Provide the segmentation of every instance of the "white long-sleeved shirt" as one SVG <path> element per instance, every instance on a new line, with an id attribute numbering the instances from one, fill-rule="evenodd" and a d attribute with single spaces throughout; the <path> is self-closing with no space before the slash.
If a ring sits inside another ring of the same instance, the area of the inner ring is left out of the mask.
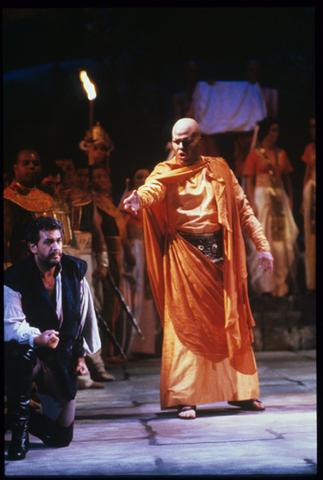
<path id="1" fill-rule="evenodd" d="M 30 325 L 27 320 L 22 307 L 21 294 L 4 285 L 4 341 L 15 340 L 23 344 L 29 343 L 30 346 L 34 347 L 34 338 L 42 333 L 39 329 Z M 84 277 L 80 283 L 81 317 L 79 333 L 83 338 L 83 355 L 90 354 L 97 352 L 100 349 L 101 345 L 95 311 L 89 285 Z M 56 313 L 61 326 L 63 321 L 62 296 L 62 287 L 61 272 L 56 277 Z"/>

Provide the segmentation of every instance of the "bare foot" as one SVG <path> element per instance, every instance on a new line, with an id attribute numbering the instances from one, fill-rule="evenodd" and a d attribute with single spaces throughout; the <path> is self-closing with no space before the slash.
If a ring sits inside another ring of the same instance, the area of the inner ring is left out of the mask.
<path id="1" fill-rule="evenodd" d="M 251 400 L 237 401 L 229 401 L 228 404 L 239 407 L 243 410 L 250 411 L 261 411 L 265 410 L 265 408 L 261 401 L 258 399 L 249 399 Z"/>
<path id="2" fill-rule="evenodd" d="M 178 408 L 178 412 L 177 414 L 179 418 L 184 419 L 195 419 L 196 417 L 196 406 L 179 406 Z"/>

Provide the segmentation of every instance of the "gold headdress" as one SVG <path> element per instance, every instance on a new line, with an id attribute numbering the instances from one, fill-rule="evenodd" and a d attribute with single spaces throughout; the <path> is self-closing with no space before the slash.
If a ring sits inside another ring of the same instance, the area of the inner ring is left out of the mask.
<path id="1" fill-rule="evenodd" d="M 114 145 L 108 134 L 102 127 L 98 121 L 97 123 L 92 129 L 92 140 L 94 144 L 102 144 L 106 146 L 108 152 L 112 152 L 114 149 Z M 87 134 L 84 140 L 79 143 L 79 147 L 84 151 L 88 151 L 89 147 L 88 145 L 90 140 Z"/>

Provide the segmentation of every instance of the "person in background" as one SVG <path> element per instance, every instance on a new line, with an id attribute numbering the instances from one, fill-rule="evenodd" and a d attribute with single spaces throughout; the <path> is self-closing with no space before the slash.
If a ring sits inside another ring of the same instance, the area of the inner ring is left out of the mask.
<path id="1" fill-rule="evenodd" d="M 61 170 L 59 166 L 55 163 L 51 163 L 51 164 L 47 166 L 42 170 L 41 174 L 41 178 L 39 186 L 41 190 L 48 194 L 53 198 L 58 198 L 59 192 L 61 185 Z"/>
<path id="2" fill-rule="evenodd" d="M 25 149 L 18 153 L 13 165 L 14 173 L 14 179 L 10 185 L 3 190 L 4 224 L 4 258 L 5 268 L 29 255 L 29 252 L 24 240 L 24 229 L 39 215 L 46 216 L 52 216 L 53 204 L 53 200 L 51 196 L 37 188 L 36 186 L 41 174 L 41 161 L 38 153 L 33 150 Z"/>
<path id="3" fill-rule="evenodd" d="M 246 194 L 269 242 L 274 261 L 274 269 L 271 277 L 261 275 L 257 265 L 257 253 L 250 242 L 248 246 L 249 253 L 247 258 L 251 289 L 257 294 L 267 294 L 275 296 L 283 296 L 289 293 L 297 293 L 297 284 L 296 280 L 298 251 L 296 241 L 299 232 L 292 213 L 293 203 L 293 195 L 290 174 L 293 169 L 285 151 L 277 146 L 277 142 L 279 135 L 279 120 L 275 117 L 267 117 L 259 122 L 258 145 L 247 157 L 242 174 L 246 177 Z"/>
<path id="4" fill-rule="evenodd" d="M 247 81 L 250 85 L 260 84 L 261 91 L 266 105 L 266 116 L 278 116 L 278 94 L 277 90 L 263 87 L 261 82 L 262 72 L 260 61 L 253 59 L 246 62 L 245 74 Z M 259 127 L 255 126 L 255 129 L 247 132 L 239 132 L 236 137 L 233 143 L 234 149 L 234 172 L 243 188 L 245 189 L 245 180 L 243 176 L 243 167 L 247 156 L 254 147 L 253 143 Z"/>
<path id="5" fill-rule="evenodd" d="M 305 251 L 305 270 L 307 294 L 312 295 L 316 289 L 316 154 L 315 131 L 315 118 L 310 118 L 310 133 L 313 141 L 307 145 L 302 156 L 302 160 L 306 163 L 306 167 L 303 184 L 303 198 L 301 212 L 304 217 Z"/>
<path id="6" fill-rule="evenodd" d="M 73 177 L 70 183 L 71 187 L 65 190 L 64 195 L 61 200 L 67 199 L 74 243 L 69 245 L 64 248 L 65 253 L 84 260 L 87 264 L 86 278 L 91 290 L 92 297 L 96 305 L 98 293 L 102 288 L 101 285 L 95 278 L 97 274 L 107 275 L 108 267 L 108 256 L 106 246 L 99 219 L 99 215 L 93 200 L 93 196 L 89 187 L 90 180 L 89 175 L 89 166 L 86 159 L 82 157 L 74 162 L 68 164 L 74 167 L 69 170 L 74 172 Z M 85 356 L 88 369 L 87 374 L 78 378 L 78 385 L 79 389 L 97 388 L 104 388 L 103 382 L 107 382 L 114 381 L 114 376 L 106 372 L 100 349 L 96 353 Z"/>
<path id="7" fill-rule="evenodd" d="M 56 165 L 61 169 L 60 178 L 61 176 L 61 183 L 59 193 L 60 198 L 64 198 L 68 204 L 71 202 L 70 198 L 73 186 L 73 182 L 75 173 L 74 159 L 70 156 L 68 154 L 67 158 L 59 158 L 55 160 Z"/>
<path id="8" fill-rule="evenodd" d="M 93 194 L 94 204 L 98 212 L 99 221 L 105 242 L 107 254 L 107 262 L 109 266 L 109 273 L 116 287 L 121 290 L 122 284 L 123 261 L 131 268 L 136 262 L 131 250 L 127 237 L 123 215 L 113 203 L 112 188 L 109 172 L 102 166 L 98 165 L 93 165 L 90 170 L 90 178 Z M 96 271 L 94 275 L 95 280 L 101 282 L 103 291 L 100 308 L 102 318 L 107 324 L 111 332 L 116 336 L 119 343 L 121 344 L 123 335 L 122 328 L 118 331 L 119 325 L 117 321 L 120 313 L 120 303 L 104 272 Z M 114 347 L 102 330 L 102 356 L 107 369 L 111 363 L 121 362 L 125 360 L 120 358 Z"/>
<path id="9" fill-rule="evenodd" d="M 132 253 L 136 259 L 136 263 L 132 270 L 128 271 L 125 268 L 124 280 L 129 279 L 130 300 L 131 310 L 138 323 L 144 337 L 144 340 L 138 337 L 137 333 L 134 327 L 127 328 L 128 322 L 125 326 L 124 331 L 128 333 L 124 343 L 125 347 L 124 350 L 127 355 L 139 356 L 156 355 L 156 342 L 158 336 L 161 332 L 161 327 L 160 322 L 153 297 L 147 270 L 147 266 L 145 250 L 143 224 L 143 216 L 141 210 L 136 214 L 130 210 L 125 210 L 123 202 L 120 205 L 120 210 L 124 213 L 127 235 L 131 248 Z M 149 171 L 145 169 L 140 169 L 135 172 L 133 183 L 135 191 L 144 184 L 146 179 L 149 175 Z M 132 194 L 132 189 L 124 196 L 123 200 Z M 127 287 L 123 284 L 123 286 L 124 296 Z"/>
<path id="10" fill-rule="evenodd" d="M 79 147 L 87 154 L 88 160 L 89 165 L 100 165 L 104 167 L 110 176 L 110 156 L 115 147 L 109 135 L 100 124 L 98 121 L 97 124 L 92 128 L 92 132 L 88 131 L 85 136 L 84 140 L 80 142 Z"/>
<path id="11" fill-rule="evenodd" d="M 53 199 L 53 204 L 52 217 L 62 222 L 64 228 L 63 249 L 71 245 L 74 241 L 72 229 L 71 227 L 70 210 L 69 206 L 65 198 L 60 196 L 60 192 L 62 187 L 61 176 L 63 176 L 62 169 L 54 162 L 46 166 L 42 173 L 39 187 L 44 192 L 50 195 Z"/>
<path id="12" fill-rule="evenodd" d="M 86 163 L 86 158 L 81 159 L 83 160 L 76 161 L 76 166 L 75 173 L 73 179 L 73 187 L 82 191 L 89 193 L 90 191 L 90 187 L 89 166 L 87 162 Z"/>

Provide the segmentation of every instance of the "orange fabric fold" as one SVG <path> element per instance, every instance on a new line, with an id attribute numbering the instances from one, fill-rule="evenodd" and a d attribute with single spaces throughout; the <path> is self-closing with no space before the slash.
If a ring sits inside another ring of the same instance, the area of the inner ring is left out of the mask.
<path id="1" fill-rule="evenodd" d="M 264 236 L 259 223 L 255 218 L 242 190 L 225 161 L 220 158 L 201 157 L 200 161 L 186 167 L 178 165 L 175 159 L 159 164 L 138 191 L 144 211 L 143 213 L 148 271 L 158 311 L 163 323 L 166 317 L 171 319 L 176 334 L 181 342 L 192 352 L 210 358 L 227 356 L 231 358 L 249 348 L 253 338 L 251 327 L 255 325 L 250 308 L 247 291 L 247 276 L 244 241 L 242 236 L 241 225 L 243 225 L 248 235 L 252 236 L 259 250 L 270 250 L 269 245 Z M 224 258 L 222 267 L 215 265 L 198 250 L 183 239 L 174 228 L 169 228 L 167 194 L 160 200 L 157 193 L 160 183 L 165 186 L 177 183 L 196 174 L 206 167 L 212 184 L 218 211 L 218 221 L 223 229 Z"/>

